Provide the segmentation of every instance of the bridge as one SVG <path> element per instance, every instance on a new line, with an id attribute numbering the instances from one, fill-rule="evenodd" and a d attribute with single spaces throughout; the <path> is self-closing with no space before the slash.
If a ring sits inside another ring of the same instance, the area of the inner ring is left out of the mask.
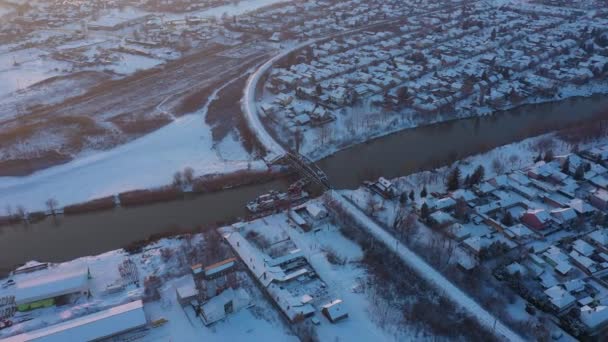
<path id="1" fill-rule="evenodd" d="M 328 178 L 324 172 L 311 160 L 305 156 L 298 153 L 288 152 L 280 160 L 284 162 L 289 164 L 301 175 L 306 179 L 320 186 L 325 190 L 331 190 L 332 188 L 331 184 Z"/>

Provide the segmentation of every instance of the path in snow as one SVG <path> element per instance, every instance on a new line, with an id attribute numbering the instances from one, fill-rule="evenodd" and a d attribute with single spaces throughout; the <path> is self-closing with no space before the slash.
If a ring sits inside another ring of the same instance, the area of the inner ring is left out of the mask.
<path id="1" fill-rule="evenodd" d="M 333 190 L 329 192 L 330 197 L 338 202 L 351 216 L 355 220 L 369 232 L 373 236 L 384 243 L 387 247 L 393 251 L 409 266 L 430 283 L 435 286 L 452 301 L 466 310 L 484 326 L 498 336 L 510 341 L 524 341 L 521 337 L 483 308 L 475 301 L 457 287 L 415 253 L 402 244 L 358 208 L 339 193 Z"/>

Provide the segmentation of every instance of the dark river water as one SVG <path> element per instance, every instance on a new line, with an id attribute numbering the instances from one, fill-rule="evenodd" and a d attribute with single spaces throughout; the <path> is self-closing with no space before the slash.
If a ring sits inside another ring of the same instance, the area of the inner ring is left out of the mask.
<path id="1" fill-rule="evenodd" d="M 326 172 L 334 187 L 340 189 L 357 187 L 364 179 L 378 176 L 395 177 L 438 166 L 447 161 L 486 151 L 495 147 L 554 130 L 567 127 L 590 118 L 602 110 L 608 110 L 608 96 L 595 96 L 588 98 L 575 98 L 553 103 L 524 106 L 485 117 L 459 120 L 406 130 L 351 147 L 319 161 L 319 166 Z M 227 190 L 220 192 L 195 196 L 189 199 L 95 213 L 49 219 L 28 226 L 18 225 L 0 228 L 0 270 L 10 269 L 21 263 L 31 260 L 59 262 L 87 255 L 92 255 L 122 247 L 132 242 L 145 239 L 154 234 L 191 231 L 199 227 L 222 221 L 231 221 L 246 215 L 245 203 L 271 189 L 284 190 L 287 185 L 284 181 L 276 180 L 271 182 Z"/>

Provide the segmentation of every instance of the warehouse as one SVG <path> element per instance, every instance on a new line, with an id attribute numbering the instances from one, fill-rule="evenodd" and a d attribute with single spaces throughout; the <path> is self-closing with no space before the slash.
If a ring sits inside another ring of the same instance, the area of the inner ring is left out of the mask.
<path id="1" fill-rule="evenodd" d="M 143 308 L 143 304 L 141 300 L 132 302 L 114 307 L 95 313 L 37 330 L 14 336 L 3 341 L 8 342 L 24 342 L 28 341 L 45 342 L 88 341 L 93 341 L 110 338 L 143 327 L 148 323 Z"/>

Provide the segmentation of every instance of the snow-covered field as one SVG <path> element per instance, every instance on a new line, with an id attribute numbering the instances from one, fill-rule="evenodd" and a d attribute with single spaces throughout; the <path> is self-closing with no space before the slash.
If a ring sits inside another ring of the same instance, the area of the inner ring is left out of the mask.
<path id="1" fill-rule="evenodd" d="M 107 69 L 119 74 L 129 75 L 135 73 L 136 71 L 149 69 L 153 67 L 157 66 L 165 62 L 164 60 L 156 59 L 144 56 L 140 56 L 131 54 L 121 53 L 119 56 L 119 61 L 109 65 L 102 68 Z"/>
<path id="2" fill-rule="evenodd" d="M 31 85 L 46 79 L 63 73 L 64 69 L 71 67 L 68 63 L 58 61 L 42 57 L 48 54 L 41 50 L 33 48 L 15 52 L 5 53 L 0 55 L 0 93 L 1 96 L 26 88 Z"/>
<path id="3" fill-rule="evenodd" d="M 46 200 L 53 197 L 63 206 L 129 190 L 155 187 L 170 184 L 174 173 L 190 166 L 195 170 L 195 176 L 213 173 L 222 173 L 248 168 L 247 153 L 236 139 L 231 136 L 227 137 L 218 147 L 214 149 L 210 130 L 203 120 L 205 108 L 199 112 L 182 117 L 168 125 L 150 134 L 123 145 L 107 151 L 90 153 L 65 164 L 46 169 L 25 177 L 0 177 L 0 207 L 23 205 L 30 211 L 44 209 Z M 251 166 L 256 169 L 262 169 L 266 167 L 262 161 L 254 161 Z"/>

